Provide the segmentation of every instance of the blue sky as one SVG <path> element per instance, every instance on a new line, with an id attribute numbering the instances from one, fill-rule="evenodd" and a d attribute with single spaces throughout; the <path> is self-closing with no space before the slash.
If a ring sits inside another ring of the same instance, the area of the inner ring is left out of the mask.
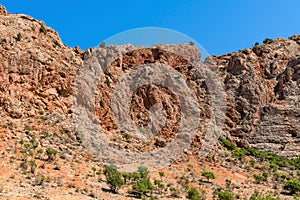
<path id="1" fill-rule="evenodd" d="M 77 45 L 84 49 L 94 46 L 98 46 L 100 42 L 105 40 L 118 33 L 135 28 L 150 27 L 160 27 L 175 30 L 192 38 L 203 46 L 210 55 L 218 55 L 253 46 L 254 42 L 262 42 L 265 38 L 288 37 L 294 34 L 300 34 L 300 0 L 253 0 L 249 1 L 233 0 L 229 1 L 195 0 L 158 0 L 146 1 L 138 0 L 124 1 L 119 0 L 99 1 L 68 1 L 60 0 L 44 1 L 32 0 L 28 1 L 12 0 L 0 0 L 0 3 L 4 5 L 10 13 L 24 13 L 32 16 L 37 19 L 45 21 L 46 24 L 58 31 L 64 43 L 72 47 Z M 154 33 L 151 37 L 160 37 L 164 34 Z M 133 35 L 132 39 L 136 39 Z"/>

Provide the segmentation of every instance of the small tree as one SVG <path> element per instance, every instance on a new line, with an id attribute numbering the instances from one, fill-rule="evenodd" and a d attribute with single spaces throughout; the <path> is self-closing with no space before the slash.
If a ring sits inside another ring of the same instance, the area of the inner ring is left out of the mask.
<path id="1" fill-rule="evenodd" d="M 138 193 L 139 197 L 141 197 L 145 196 L 148 191 L 152 191 L 154 188 L 154 187 L 148 178 L 142 178 L 139 180 L 135 183 L 134 183 L 132 187 L 134 191 L 136 191 Z"/>
<path id="2" fill-rule="evenodd" d="M 294 194 L 298 192 L 300 192 L 300 182 L 296 179 L 292 179 L 288 181 L 283 185 L 283 189 L 290 191 L 290 193 Z"/>
<path id="3" fill-rule="evenodd" d="M 125 184 L 128 182 L 126 181 L 130 179 L 130 174 L 127 173 L 123 173 L 122 176 L 124 180 L 124 184 Z"/>
<path id="4" fill-rule="evenodd" d="M 187 194 L 187 198 L 193 200 L 201 200 L 202 198 L 199 192 L 196 188 L 192 187 L 188 192 Z"/>
<path id="5" fill-rule="evenodd" d="M 210 178 L 211 179 L 216 179 L 216 176 L 213 172 L 209 171 L 203 171 L 201 175 L 202 176 L 206 178 L 209 183 Z"/>
<path id="6" fill-rule="evenodd" d="M 117 189 L 123 185 L 123 182 L 121 173 L 117 170 L 116 166 L 112 165 L 105 165 L 104 168 L 104 174 L 106 178 L 106 182 L 109 186 L 112 192 L 115 193 L 117 192 Z"/>
<path id="7" fill-rule="evenodd" d="M 164 172 L 159 172 L 160 177 L 161 179 L 161 183 L 163 181 L 162 178 L 163 176 L 164 178 Z"/>
<path id="8" fill-rule="evenodd" d="M 33 175 L 37 166 L 36 161 L 34 160 L 30 160 L 29 163 L 31 168 L 30 169 L 30 170 Z"/>
<path id="9" fill-rule="evenodd" d="M 219 190 L 218 196 L 220 200 L 234 200 L 235 198 L 234 199 L 234 194 L 231 192 L 227 190 L 221 190 L 220 192 Z"/>
<path id="10" fill-rule="evenodd" d="M 92 167 L 94 178 L 96 174 L 96 167 Z"/>

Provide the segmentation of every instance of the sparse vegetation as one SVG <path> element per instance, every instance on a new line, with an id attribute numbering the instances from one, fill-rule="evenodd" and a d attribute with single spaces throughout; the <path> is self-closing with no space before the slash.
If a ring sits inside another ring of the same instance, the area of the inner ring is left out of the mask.
<path id="1" fill-rule="evenodd" d="M 262 42 L 265 44 L 270 44 L 274 41 L 272 39 L 268 38 L 267 38 Z"/>
<path id="2" fill-rule="evenodd" d="M 61 47 L 61 44 L 56 40 L 54 40 L 54 45 L 60 47 Z"/>
<path id="3" fill-rule="evenodd" d="M 195 42 L 194 41 L 190 41 L 189 44 L 193 46 L 195 45 Z"/>
<path id="4" fill-rule="evenodd" d="M 151 191 L 155 188 L 154 187 L 150 181 L 149 178 L 144 177 L 142 178 L 136 182 L 134 183 L 132 187 L 134 191 L 138 194 L 139 197 L 143 197 L 145 196 L 147 192 Z"/>
<path id="5" fill-rule="evenodd" d="M 211 171 L 206 171 L 208 170 L 204 171 L 201 173 L 201 177 L 202 176 L 206 178 L 208 182 L 212 179 L 216 179 L 216 175 Z"/>
<path id="6" fill-rule="evenodd" d="M 223 145 L 225 147 L 229 150 L 236 150 L 237 149 L 236 145 L 232 142 L 228 140 L 223 138 L 224 137 L 219 137 L 219 139 Z"/>
<path id="7" fill-rule="evenodd" d="M 100 46 L 101 48 L 105 48 L 106 46 L 106 42 L 101 42 Z"/>
<path id="8" fill-rule="evenodd" d="M 217 194 L 217 195 L 220 200 L 234 200 L 235 198 L 234 194 L 231 192 L 227 190 L 222 189 L 224 188 L 220 188 L 216 190 Z"/>
<path id="9" fill-rule="evenodd" d="M 21 41 L 22 37 L 21 33 L 18 33 L 16 39 L 16 41 Z"/>
<path id="10" fill-rule="evenodd" d="M 5 15 L 2 26 L 11 25 L 0 39 L 2 49 L 0 57 L 2 66 L 1 103 L 0 145 L 1 159 L 0 165 L 1 171 L 0 196 L 7 198 L 17 196 L 40 199 L 53 197 L 49 194 L 55 190 L 70 195 L 78 195 L 83 199 L 91 197 L 107 199 L 107 194 L 110 198 L 169 199 L 217 199 L 224 200 L 243 199 L 258 200 L 299 199 L 300 189 L 300 156 L 286 157 L 280 155 L 287 155 L 292 149 L 288 140 L 280 141 L 272 137 L 279 144 L 267 146 L 271 149 L 275 146 L 282 149 L 282 154 L 277 154 L 252 148 L 252 136 L 256 136 L 252 124 L 260 126 L 260 119 L 267 120 L 272 113 L 288 115 L 288 112 L 283 112 L 284 103 L 291 100 L 290 108 L 300 100 L 296 95 L 281 102 L 280 95 L 298 94 L 291 90 L 275 93 L 282 82 L 284 87 L 297 85 L 295 75 L 298 66 L 286 67 L 298 62 L 299 52 L 295 48 L 299 42 L 299 36 L 287 41 L 266 39 L 263 45 L 256 43 L 254 48 L 244 49 L 237 53 L 230 53 L 223 56 L 210 56 L 206 64 L 215 64 L 210 68 L 215 72 L 219 72 L 224 79 L 224 90 L 229 89 L 226 122 L 217 146 L 208 156 L 199 158 L 198 153 L 205 139 L 204 132 L 207 128 L 201 126 L 187 149 L 167 166 L 150 172 L 145 161 L 145 166 L 141 166 L 133 173 L 119 171 L 115 165 L 105 165 L 108 159 L 100 159 L 86 149 L 85 133 L 80 133 L 81 127 L 74 127 L 73 118 L 72 100 L 76 77 L 82 72 L 78 70 L 84 58 L 93 55 L 94 49 L 82 50 L 78 47 L 67 48 L 50 28 L 39 22 L 35 22 L 28 16 L 20 15 L 11 19 Z M 158 150 L 157 159 L 161 159 L 159 151 L 175 137 L 183 116 L 179 114 L 184 108 L 179 106 L 181 99 L 164 87 L 155 87 L 153 91 L 163 88 L 158 94 L 151 95 L 143 93 L 148 87 L 137 89 L 129 104 L 131 118 L 145 135 L 152 122 L 152 113 L 146 111 L 154 103 L 159 103 L 167 117 L 161 133 L 146 141 L 142 140 L 130 133 L 117 128 L 107 95 L 112 91 L 122 74 L 140 68 L 145 64 L 160 62 L 170 65 L 188 80 L 187 84 L 200 93 L 196 96 L 204 104 L 203 123 L 207 115 L 213 117 L 209 108 L 211 99 L 204 97 L 209 91 L 201 73 L 196 72 L 190 61 L 179 57 L 174 52 L 165 53 L 166 48 L 139 48 L 125 47 L 120 55 L 111 64 L 112 70 L 107 69 L 104 73 L 103 85 L 107 90 L 95 91 L 97 98 L 96 106 L 100 107 L 96 116 L 108 137 L 110 146 L 124 152 L 147 153 Z M 289 127 L 285 134 L 297 141 L 299 134 L 292 123 L 287 123 Z M 263 98 L 265 108 L 259 106 L 260 100 L 247 99 L 253 96 L 260 97 L 261 92 L 270 96 Z M 192 56 L 197 53 L 194 49 L 194 41 L 179 47 L 190 48 Z M 114 46 L 104 49 L 99 49 L 99 53 L 106 51 L 108 56 L 115 51 Z M 265 145 L 258 143 L 257 147 L 263 149 Z M 99 48 L 105 48 L 106 44 L 102 42 Z M 264 85 L 255 84 L 261 79 Z M 132 157 L 132 163 L 136 164 L 137 160 Z M 247 138 L 249 131 L 254 134 Z M 292 47 L 285 48 L 285 43 Z M 236 95 L 231 99 L 231 92 Z M 285 74 L 291 77 L 285 79 Z M 290 118 L 284 115 L 284 120 Z M 141 94 L 142 98 L 135 98 Z M 270 130 L 274 127 L 265 127 Z"/>
<path id="11" fill-rule="evenodd" d="M 100 105 L 103 109 L 105 107 L 105 103 L 102 98 L 100 101 Z"/>
<path id="12" fill-rule="evenodd" d="M 300 192 L 300 183 L 298 179 L 292 179 L 290 180 L 285 183 L 284 182 L 283 189 L 287 190 L 292 194 L 296 194 L 294 193 Z"/>
<path id="13" fill-rule="evenodd" d="M 47 148 L 46 151 L 46 153 L 48 157 L 48 161 L 53 161 L 54 160 L 57 153 L 57 150 L 56 150 L 52 148 Z"/>
<path id="14" fill-rule="evenodd" d="M 192 187 L 188 192 L 187 194 L 187 198 L 193 200 L 201 200 L 202 198 L 202 197 L 199 192 L 196 188 Z"/>
<path id="15" fill-rule="evenodd" d="M 40 33 L 42 33 L 46 35 L 47 34 L 47 30 L 44 25 L 41 25 L 40 29 Z"/>
<path id="16" fill-rule="evenodd" d="M 162 179 L 164 176 L 165 175 L 164 172 L 159 172 L 159 175 L 161 179 L 162 182 L 163 180 Z"/>
<path id="17" fill-rule="evenodd" d="M 106 182 L 109 186 L 112 192 L 116 193 L 119 187 L 121 187 L 123 185 L 123 181 L 121 173 L 117 170 L 116 166 L 112 165 L 105 165 L 104 168 L 104 174 L 106 178 Z"/>

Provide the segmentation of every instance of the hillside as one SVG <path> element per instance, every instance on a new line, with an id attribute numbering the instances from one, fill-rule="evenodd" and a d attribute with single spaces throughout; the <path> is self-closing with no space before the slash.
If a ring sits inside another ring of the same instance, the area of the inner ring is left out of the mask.
<path id="1" fill-rule="evenodd" d="M 106 47 L 104 43 L 97 49 L 92 47 L 85 52 L 78 47 L 70 48 L 65 45 L 57 32 L 43 22 L 22 14 L 10 14 L 0 4 L 0 199 L 135 199 L 140 198 L 153 199 L 187 199 L 188 194 L 197 196 L 194 187 L 200 194 L 194 199 L 239 199 L 261 199 L 267 195 L 281 199 L 293 199 L 293 193 L 300 193 L 300 35 L 294 35 L 289 38 L 267 39 L 260 45 L 224 55 L 208 57 L 204 63 L 198 62 L 201 56 L 194 44 L 180 44 L 176 45 L 160 44 L 149 47 L 139 47 L 131 45 L 111 46 Z M 120 164 L 119 170 L 105 167 L 110 163 Z M 112 191 L 117 176 L 121 183 Z M 141 79 L 147 82 L 143 85 L 139 85 L 135 82 Z M 285 186 L 292 179 L 295 188 Z M 132 83 L 129 88 L 121 81 L 128 81 Z M 205 178 L 208 173 L 203 172 L 211 172 L 215 177 Z M 173 147 L 171 142 L 178 139 L 178 145 Z M 149 76 L 140 75 L 141 71 L 146 72 Z M 136 129 L 132 122 L 141 128 Z M 113 178 L 108 176 L 114 172 Z"/>

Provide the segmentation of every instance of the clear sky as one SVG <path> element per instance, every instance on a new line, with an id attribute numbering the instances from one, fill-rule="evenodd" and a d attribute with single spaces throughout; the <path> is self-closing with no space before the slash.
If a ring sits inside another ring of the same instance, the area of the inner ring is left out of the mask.
<path id="1" fill-rule="evenodd" d="M 149 1 L 137 0 L 125 1 L 126 0 L 82 1 L 53 0 L 49 1 L 33 0 L 0 0 L 0 4 L 3 4 L 10 13 L 24 13 L 32 16 L 37 19 L 45 21 L 46 24 L 58 31 L 64 43 L 71 47 L 76 46 L 80 46 L 83 50 L 89 47 L 98 46 L 100 42 L 105 40 L 118 33 L 135 28 L 150 27 L 160 27 L 175 30 L 192 38 L 203 46 L 210 55 L 218 55 L 234 51 L 253 46 L 254 42 L 262 42 L 265 38 L 288 37 L 294 34 L 300 34 L 300 0 L 253 0 L 249 1 L 243 0 L 220 1 L 206 0 L 155 0 Z"/>

